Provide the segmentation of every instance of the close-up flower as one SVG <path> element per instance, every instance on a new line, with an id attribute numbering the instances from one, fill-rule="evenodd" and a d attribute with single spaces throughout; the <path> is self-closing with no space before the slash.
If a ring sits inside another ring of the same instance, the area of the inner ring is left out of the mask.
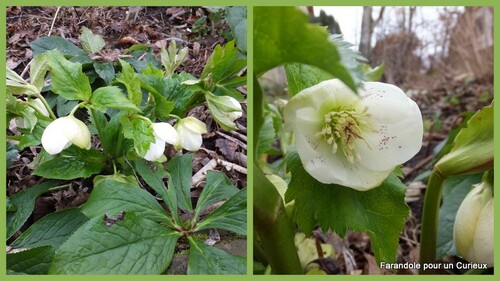
<path id="1" fill-rule="evenodd" d="M 151 144 L 149 149 L 143 159 L 150 161 L 155 161 L 159 159 L 163 155 L 165 148 L 166 143 L 173 144 L 171 145 L 177 146 L 179 143 L 179 137 L 175 129 L 170 124 L 163 122 L 158 123 L 152 123 L 153 132 L 155 137 L 155 142 Z"/>
<path id="2" fill-rule="evenodd" d="M 358 96 L 338 79 L 332 79 L 303 90 L 289 100 L 284 110 L 285 127 L 295 133 L 297 152 L 306 171 L 317 180 L 326 184 L 337 184 L 363 191 L 379 186 L 395 167 L 409 160 L 420 150 L 422 144 L 423 128 L 422 116 L 418 105 L 400 89 L 394 85 L 376 82 L 366 82 L 360 87 Z"/>
<path id="3" fill-rule="evenodd" d="M 43 147 L 49 154 L 53 155 L 59 153 L 73 144 L 83 149 L 90 149 L 91 145 L 90 134 L 88 127 L 84 123 L 70 114 L 69 116 L 59 118 L 49 124 L 44 131 L 42 135 L 41 142 Z"/>
<path id="4" fill-rule="evenodd" d="M 205 123 L 202 122 L 194 117 L 190 116 L 179 120 L 175 126 L 179 139 L 179 141 L 176 146 L 176 150 L 185 149 L 191 151 L 197 151 L 201 147 L 202 141 L 202 136 L 200 135 L 207 133 L 207 129 Z"/>
<path id="5" fill-rule="evenodd" d="M 453 237 L 457 253 L 468 261 L 476 263 L 486 263 L 490 268 L 494 263 L 494 199 L 492 191 L 493 187 L 489 182 L 483 181 L 482 183 L 475 185 L 462 202 L 457 212 L 454 227 Z"/>

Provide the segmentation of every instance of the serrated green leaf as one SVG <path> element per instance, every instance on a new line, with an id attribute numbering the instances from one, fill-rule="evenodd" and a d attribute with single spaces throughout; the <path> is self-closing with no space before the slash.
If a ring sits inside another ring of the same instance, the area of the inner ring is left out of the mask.
<path id="1" fill-rule="evenodd" d="M 128 63 L 123 60 L 119 60 L 122 67 L 122 72 L 121 76 L 115 79 L 126 86 L 128 95 L 128 99 L 137 106 L 141 106 L 142 99 L 141 82 L 138 77 L 137 73 L 135 73 L 133 68 Z"/>
<path id="2" fill-rule="evenodd" d="M 20 252 L 19 253 L 7 254 L 6 259 L 7 265 L 7 269 L 17 273 L 23 273 L 27 274 L 36 275 L 47 274 L 50 264 L 54 255 L 54 248 L 51 246 L 42 246 L 44 247 L 35 248 Z"/>
<path id="3" fill-rule="evenodd" d="M 169 219 L 161 206 L 151 194 L 141 188 L 136 184 L 116 181 L 112 178 L 104 178 L 95 182 L 95 187 L 88 200 L 81 208 L 82 213 L 89 217 L 101 217 L 105 214 L 112 216 L 116 215 L 121 211 L 132 212 L 146 219 L 158 222 L 163 222 L 168 223 Z"/>
<path id="4" fill-rule="evenodd" d="M 294 201 L 294 219 L 305 234 L 310 236 L 313 229 L 317 224 L 325 231 L 331 229 L 341 236 L 345 235 L 348 229 L 368 233 L 371 240 L 371 245 L 377 261 L 395 262 L 399 238 L 399 234 L 403 228 L 405 220 L 409 214 L 409 209 L 405 202 L 405 187 L 399 179 L 396 172 L 392 172 L 389 176 L 379 187 L 363 192 L 354 189 L 333 184 L 324 184 L 317 181 L 305 171 L 298 155 L 294 149 L 289 147 L 287 158 L 287 169 L 293 175 L 285 196 L 286 202 Z"/>
<path id="5" fill-rule="evenodd" d="M 137 172 L 144 180 L 163 200 L 167 206 L 176 224 L 180 225 L 181 221 L 177 209 L 177 196 L 174 189 L 168 191 L 161 177 L 156 173 L 155 173 L 147 166 L 147 162 L 143 159 L 133 162 Z"/>
<path id="6" fill-rule="evenodd" d="M 7 226 L 6 230 L 7 238 L 8 240 L 14 233 L 20 229 L 29 217 L 34 209 L 34 206 L 36 198 L 43 193 L 49 190 L 49 188 L 53 187 L 59 184 L 59 181 L 51 180 L 29 188 L 24 191 L 19 192 L 11 196 L 9 200 L 16 207 L 16 211 L 7 213 Z"/>
<path id="7" fill-rule="evenodd" d="M 68 100 L 81 100 L 85 101 L 89 99 L 92 92 L 88 77 L 82 72 L 82 65 L 79 63 L 74 63 L 65 59 L 61 52 L 55 50 L 47 52 L 48 59 L 48 63 L 50 67 L 52 86 L 52 91 Z"/>
<path id="8" fill-rule="evenodd" d="M 105 46 L 105 42 L 101 36 L 97 34 L 94 34 L 91 30 L 84 26 L 83 26 L 81 35 L 79 36 L 80 44 L 81 44 L 84 51 L 88 54 L 93 54 L 99 51 Z"/>
<path id="9" fill-rule="evenodd" d="M 461 174 L 472 174 L 483 171 L 488 170 L 493 168 L 493 149 L 494 145 L 493 130 L 493 105 L 487 106 L 475 113 L 467 123 L 467 127 L 460 130 L 455 139 L 453 147 L 450 152 L 441 158 L 436 165 L 434 169 L 440 173 L 444 177 Z"/>
<path id="10" fill-rule="evenodd" d="M 133 103 L 128 100 L 119 87 L 113 86 L 107 86 L 96 89 L 93 93 L 90 100 L 93 108 L 94 108 L 102 112 L 106 112 L 107 108 L 111 108 L 127 110 L 130 112 L 136 112 L 141 111 Z"/>
<path id="11" fill-rule="evenodd" d="M 385 69 L 385 65 L 383 63 L 380 65 L 373 68 L 370 65 L 362 63 L 364 64 L 359 64 L 358 68 L 363 72 L 366 80 L 369 81 L 379 81 L 384 73 Z"/>
<path id="12" fill-rule="evenodd" d="M 81 213 L 79 209 L 71 208 L 46 215 L 34 223 L 15 240 L 10 246 L 17 248 L 34 248 L 49 245 L 56 249 L 79 227 L 89 219 Z"/>
<path id="13" fill-rule="evenodd" d="M 343 65 L 342 58 L 336 45 L 328 38 L 328 34 L 325 28 L 308 23 L 307 15 L 295 7 L 254 7 L 254 47 L 254 72 L 259 76 L 265 72 L 277 66 L 289 63 L 299 63 L 319 67 L 343 81 L 351 89 L 356 90 L 356 83 L 349 71 L 347 67 Z"/>
<path id="14" fill-rule="evenodd" d="M 96 72 L 99 76 L 101 78 L 105 81 L 106 85 L 111 85 L 115 76 L 115 70 L 112 63 L 108 62 L 104 63 L 102 63 L 95 61 L 94 60 L 93 65 Z"/>
<path id="15" fill-rule="evenodd" d="M 454 247 L 453 236 L 453 229 L 457 211 L 462 201 L 471 189 L 472 185 L 481 182 L 482 174 L 474 174 L 476 175 L 458 176 L 450 177 L 444 182 L 443 188 L 442 203 L 439 212 L 436 247 L 436 258 L 441 259 L 445 256 L 456 255 L 456 251 Z"/>
<path id="16" fill-rule="evenodd" d="M 169 190 L 175 190 L 177 195 L 178 207 L 183 210 L 191 212 L 193 209 L 191 201 L 191 197 L 190 193 L 191 185 L 192 171 L 193 153 L 189 153 L 184 155 L 177 155 L 171 159 L 170 159 L 169 163 L 168 170 L 171 176 L 168 186 Z"/>
<path id="17" fill-rule="evenodd" d="M 151 126 L 151 122 L 143 119 L 144 118 L 133 118 L 133 116 L 130 120 L 128 116 L 124 115 L 121 119 L 121 124 L 123 128 L 124 138 L 130 139 L 134 141 L 134 148 L 139 156 L 144 157 L 146 154 L 150 146 L 150 144 L 155 142 L 155 138 L 153 134 L 153 130 Z"/>
<path id="18" fill-rule="evenodd" d="M 211 213 L 197 224 L 196 229 L 198 231 L 213 228 L 222 229 L 234 232 L 239 234 L 246 235 L 247 223 L 246 214 L 247 192 L 246 188 L 241 190 L 230 198 L 222 205 Z"/>
<path id="19" fill-rule="evenodd" d="M 57 250 L 52 264 L 49 270 L 49 274 L 162 274 L 171 262 L 175 248 L 176 242 L 180 235 L 172 230 L 163 227 L 154 222 L 127 211 L 122 219 L 109 226 L 105 224 L 103 217 L 95 217 L 81 227 Z"/>
<path id="20" fill-rule="evenodd" d="M 229 274 L 233 275 L 238 274 L 246 274 L 246 257 L 236 256 L 229 254 L 224 251 L 211 246 L 206 245 L 202 242 L 198 241 L 193 237 L 189 237 L 190 250 L 187 274 L 192 275 L 217 275 L 222 275 Z"/>
<path id="21" fill-rule="evenodd" d="M 67 55 L 74 57 L 76 56 L 85 55 L 85 52 L 66 39 L 58 36 L 49 36 L 47 37 L 42 37 L 30 43 L 31 49 L 32 47 L 34 57 L 38 57 L 37 56 L 48 51 L 56 49 L 60 51 L 62 54 Z"/>
<path id="22" fill-rule="evenodd" d="M 31 61 L 30 70 L 30 83 L 37 88 L 40 93 L 45 84 L 45 77 L 49 69 L 47 54 L 41 54 L 35 58 Z"/>
<path id="23" fill-rule="evenodd" d="M 72 146 L 64 150 L 52 158 L 41 163 L 34 171 L 34 175 L 35 175 L 47 178 L 67 180 L 78 178 L 87 178 L 94 174 L 98 174 L 106 164 L 106 157 L 99 151 L 92 148 L 88 150 L 81 149 L 73 145 Z"/>
<path id="24" fill-rule="evenodd" d="M 287 78 L 288 88 L 290 95 L 293 96 L 300 92 L 302 90 L 317 84 L 322 81 L 328 80 L 333 78 L 334 76 L 327 72 L 323 70 L 316 67 L 302 64 L 298 64 L 294 63 L 285 65 L 285 69 Z"/>
<path id="25" fill-rule="evenodd" d="M 226 200 L 235 194 L 239 191 L 232 183 L 227 176 L 223 173 L 216 172 L 212 171 L 208 171 L 206 178 L 206 183 L 201 193 L 196 205 L 194 219 L 197 220 L 199 215 L 208 207 L 213 204 L 222 200 Z"/>

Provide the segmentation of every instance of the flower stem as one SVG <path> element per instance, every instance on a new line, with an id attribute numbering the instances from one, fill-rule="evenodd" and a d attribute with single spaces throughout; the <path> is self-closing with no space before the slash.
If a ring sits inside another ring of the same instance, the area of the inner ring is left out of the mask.
<path id="1" fill-rule="evenodd" d="M 436 248 L 437 234 L 439 210 L 441 199 L 443 183 L 444 179 L 439 170 L 434 169 L 430 177 L 427 185 L 423 207 L 422 224 L 420 243 L 420 264 L 434 262 L 436 258 Z M 432 272 L 426 272 L 428 274 L 432 274 Z M 422 270 L 421 273 L 425 273 Z"/>
<path id="2" fill-rule="evenodd" d="M 42 102 L 49 113 L 50 117 L 54 120 L 58 119 L 57 118 L 52 110 L 50 106 L 47 102 L 45 98 L 40 93 L 38 93 L 34 95 L 40 99 L 41 103 Z"/>
<path id="3" fill-rule="evenodd" d="M 180 120 L 183 119 L 178 116 L 173 114 L 169 114 L 169 117 L 172 117 L 176 119 L 176 120 Z"/>
<path id="4" fill-rule="evenodd" d="M 265 176 L 258 166 L 254 164 L 254 198 L 253 202 L 254 210 L 254 229 L 260 239 L 265 256 L 268 260 L 274 274 L 302 274 L 303 272 L 296 249 L 294 241 L 294 236 L 293 225 L 286 213 L 282 198 L 274 186 Z"/>
<path id="5" fill-rule="evenodd" d="M 77 110 L 81 107 L 87 104 L 88 102 L 86 101 L 82 101 L 84 102 L 79 103 L 73 108 L 69 114 L 69 116 L 73 116 L 76 111 Z"/>

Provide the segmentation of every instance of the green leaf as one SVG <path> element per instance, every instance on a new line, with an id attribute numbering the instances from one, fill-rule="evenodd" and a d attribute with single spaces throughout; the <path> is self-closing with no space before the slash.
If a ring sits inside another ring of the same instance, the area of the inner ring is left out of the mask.
<path id="1" fill-rule="evenodd" d="M 239 50 L 245 55 L 247 51 L 247 12 L 247 7 L 228 7 L 225 19 L 228 23 L 231 29 L 233 36 L 236 40 L 236 44 Z"/>
<path id="2" fill-rule="evenodd" d="M 363 72 L 367 81 L 379 81 L 384 73 L 385 70 L 385 66 L 382 62 L 382 64 L 373 68 L 369 67 L 371 66 L 367 64 L 359 64 L 358 68 Z"/>
<path id="3" fill-rule="evenodd" d="M 40 93 L 45 84 L 45 77 L 49 69 L 47 54 L 43 54 L 38 56 L 31 61 L 30 70 L 30 80 L 31 84 L 37 88 Z"/>
<path id="4" fill-rule="evenodd" d="M 197 220 L 199 216 L 206 208 L 215 203 L 221 201 L 226 200 L 235 194 L 239 191 L 232 183 L 227 176 L 223 173 L 211 171 L 208 171 L 206 178 L 206 182 L 204 187 L 201 193 L 196 205 L 194 218 Z"/>
<path id="5" fill-rule="evenodd" d="M 202 242 L 198 241 L 192 237 L 188 237 L 190 246 L 187 274 L 192 275 L 224 275 L 229 274 L 233 275 L 238 274 L 246 274 L 246 257 L 236 256 L 229 254 L 226 252 L 215 247 L 206 245 Z"/>
<path id="6" fill-rule="evenodd" d="M 183 210 L 191 212 L 193 209 L 191 201 L 191 197 L 190 193 L 191 185 L 192 171 L 193 153 L 182 155 L 177 155 L 170 160 L 168 170 L 171 176 L 171 178 L 168 185 L 170 190 L 175 190 L 177 195 L 177 199 L 179 208 Z"/>
<path id="7" fill-rule="evenodd" d="M 78 228 L 89 219 L 79 211 L 81 210 L 75 208 L 71 208 L 46 215 L 34 223 L 15 240 L 10 246 L 17 248 L 34 248 L 49 245 L 56 249 Z"/>
<path id="8" fill-rule="evenodd" d="M 88 150 L 81 149 L 73 145 L 48 160 L 42 162 L 34 171 L 34 175 L 35 175 L 47 178 L 67 180 L 78 178 L 87 178 L 92 175 L 97 174 L 102 170 L 106 163 L 106 157 L 99 151 L 92 148 Z"/>
<path id="9" fill-rule="evenodd" d="M 81 44 L 84 51 L 88 54 L 93 54 L 99 51 L 105 46 L 105 42 L 101 36 L 93 33 L 91 30 L 84 26 L 83 26 L 81 35 L 79 36 L 80 44 Z"/>
<path id="10" fill-rule="evenodd" d="M 121 211 L 129 213 L 134 213 L 146 219 L 158 222 L 168 222 L 169 219 L 161 206 L 152 195 L 135 184 L 124 182 L 119 182 L 111 178 L 106 178 L 95 183 L 95 187 L 88 200 L 81 208 L 82 213 L 89 217 L 101 217 L 106 214 L 113 217 Z"/>
<path id="11" fill-rule="evenodd" d="M 127 213 L 110 226 L 105 224 L 103 217 L 95 217 L 81 227 L 57 250 L 52 264 L 49 270 L 49 274 L 162 274 L 171 262 L 179 234 L 131 212 Z"/>
<path id="12" fill-rule="evenodd" d="M 405 220 L 409 214 L 409 209 L 404 200 L 406 187 L 401 183 L 396 172 L 392 172 L 389 176 L 379 187 L 363 192 L 354 189 L 333 184 L 324 184 L 317 181 L 305 171 L 298 155 L 295 150 L 289 148 L 287 158 L 287 169 L 292 175 L 291 181 L 285 195 L 286 203 L 295 200 L 294 209 L 294 219 L 305 234 L 310 236 L 314 227 L 318 225 L 326 232 L 329 228 L 342 236 L 346 235 L 347 229 L 363 232 L 365 231 L 370 235 L 371 245 L 377 261 L 395 262 L 399 238 L 399 234 L 403 228 Z"/>
<path id="13" fill-rule="evenodd" d="M 10 203 L 16 207 L 16 211 L 7 213 L 7 226 L 6 230 L 7 238 L 8 239 L 16 232 L 22 227 L 31 214 L 34 209 L 35 201 L 38 196 L 47 191 L 51 188 L 59 184 L 61 182 L 51 180 L 29 188 L 24 191 L 21 191 L 9 197 Z"/>
<path id="14" fill-rule="evenodd" d="M 134 149 L 136 150 L 137 154 L 144 158 L 150 146 L 150 144 L 155 142 L 155 139 L 151 125 L 151 122 L 137 117 L 135 119 L 133 115 L 131 120 L 127 115 L 123 115 L 121 119 L 121 123 L 123 128 L 124 138 L 130 139 L 134 141 Z"/>
<path id="15" fill-rule="evenodd" d="M 109 86 L 103 87 L 97 89 L 92 93 L 91 100 L 92 107 L 102 112 L 106 112 L 107 108 L 111 108 L 127 110 L 130 112 L 135 112 L 140 111 L 135 105 L 128 100 L 119 87 L 113 86 Z"/>
<path id="16" fill-rule="evenodd" d="M 487 106 L 475 113 L 467 123 L 467 127 L 463 128 L 456 136 L 453 147 L 450 152 L 441 158 L 435 166 L 435 170 L 440 172 L 441 176 L 445 177 L 453 175 L 466 174 L 473 174 L 479 172 L 488 170 L 493 168 L 493 149 L 494 145 L 493 130 L 493 103 L 489 106 Z"/>
<path id="17" fill-rule="evenodd" d="M 259 133 L 259 136 L 257 140 L 257 150 L 256 148 L 257 155 L 261 155 L 266 153 L 270 148 L 271 150 L 272 145 L 274 142 L 276 137 L 276 133 L 273 125 L 273 121 L 272 116 L 270 112 L 266 112 L 268 113 L 265 113 L 264 123 L 263 123 Z"/>
<path id="18" fill-rule="evenodd" d="M 143 159 L 133 162 L 137 172 L 144 180 L 163 200 L 167 206 L 175 222 L 179 225 L 181 224 L 181 221 L 177 211 L 177 196 L 174 189 L 168 190 L 167 189 L 163 181 L 163 179 L 158 173 L 154 173 L 147 165 L 147 162 Z"/>
<path id="19" fill-rule="evenodd" d="M 32 85 L 27 82 L 15 72 L 7 67 L 6 68 L 6 84 L 7 94 L 22 94 L 24 93 L 28 95 L 31 95 L 39 93 L 39 91 L 36 87 Z"/>
<path id="20" fill-rule="evenodd" d="M 334 78 L 334 76 L 327 72 L 323 70 L 316 67 L 307 65 L 294 63 L 295 64 L 291 64 L 285 65 L 285 69 L 287 78 L 288 88 L 290 95 L 293 96 L 300 92 L 302 90 L 317 84 L 322 81 L 328 80 Z"/>
<path id="21" fill-rule="evenodd" d="M 88 77 L 82 72 L 82 65 L 79 63 L 74 63 L 65 59 L 61 52 L 54 50 L 47 52 L 48 58 L 48 63 L 51 69 L 52 91 L 68 100 L 88 100 L 92 92 Z"/>
<path id="22" fill-rule="evenodd" d="M 347 67 L 343 65 L 342 58 L 336 45 L 329 40 L 327 30 L 322 27 L 308 23 L 307 15 L 295 7 L 254 7 L 254 47 L 254 72 L 259 76 L 265 72 L 277 66 L 289 63 L 300 63 L 318 67 L 324 70 L 343 81 L 351 89 L 356 90 L 356 84 Z"/>
<path id="23" fill-rule="evenodd" d="M 99 76 L 101 78 L 105 81 L 106 85 L 111 85 L 115 76 L 115 70 L 112 63 L 108 62 L 104 63 L 102 63 L 95 61 L 94 60 L 93 65 L 96 72 Z"/>
<path id="24" fill-rule="evenodd" d="M 207 77 L 211 75 L 212 84 L 216 84 L 221 81 L 231 78 L 240 72 L 246 65 L 246 59 L 238 59 L 238 51 L 234 44 L 234 40 L 229 42 L 223 47 L 219 45 L 216 46 L 213 52 L 208 59 L 200 77 L 202 79 Z"/>
<path id="25" fill-rule="evenodd" d="M 44 247 L 35 248 L 24 251 L 17 253 L 11 254 L 7 254 L 6 259 L 7 265 L 7 269 L 17 273 L 23 273 L 27 274 L 36 275 L 47 274 L 50 264 L 54 255 L 54 248 L 51 246 L 42 246 Z"/>
<path id="26" fill-rule="evenodd" d="M 38 57 L 37 56 L 48 51 L 56 49 L 60 51 L 62 54 L 67 55 L 74 57 L 76 56 L 85 55 L 85 52 L 66 39 L 56 36 L 50 36 L 48 37 L 42 37 L 30 43 L 31 49 L 32 47 L 34 57 Z"/>
<path id="27" fill-rule="evenodd" d="M 442 203 L 439 211 L 438 230 L 436 246 L 436 258 L 441 259 L 445 256 L 456 255 L 456 251 L 454 247 L 453 236 L 453 229 L 457 211 L 462 201 L 471 189 L 472 185 L 481 182 L 482 174 L 474 174 L 476 175 L 458 176 L 450 177 L 444 182 L 442 199 Z"/>
<path id="28" fill-rule="evenodd" d="M 134 70 L 131 65 L 124 61 L 120 59 L 120 63 L 122 67 L 122 75 L 115 80 L 125 85 L 127 90 L 128 95 L 128 99 L 137 106 L 141 106 L 142 99 L 141 82 L 137 74 Z"/>
<path id="29" fill-rule="evenodd" d="M 246 188 L 241 190 L 230 198 L 221 206 L 215 210 L 197 224 L 196 229 L 198 231 L 213 228 L 222 229 L 234 232 L 242 235 L 246 235 L 247 229 L 247 214 L 246 210 L 247 192 Z"/>

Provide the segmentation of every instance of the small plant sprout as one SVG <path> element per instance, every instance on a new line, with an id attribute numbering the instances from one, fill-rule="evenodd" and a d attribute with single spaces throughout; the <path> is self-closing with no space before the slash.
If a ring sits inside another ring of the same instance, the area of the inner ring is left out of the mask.
<path id="1" fill-rule="evenodd" d="M 485 180 L 479 184 L 475 185 L 462 202 L 457 212 L 456 217 L 453 236 L 456 249 L 458 254 L 470 262 L 479 263 L 486 263 L 488 267 L 492 267 L 494 263 L 494 205 L 493 188 L 491 183 Z"/>
<path id="2" fill-rule="evenodd" d="M 86 125 L 72 115 L 61 117 L 50 123 L 44 131 L 42 135 L 41 142 L 43 147 L 49 154 L 53 155 L 59 153 L 73 144 L 83 149 L 90 149 L 91 145 L 90 137 L 90 133 Z"/>
<path id="3" fill-rule="evenodd" d="M 202 136 L 200 135 L 207 133 L 207 129 L 205 123 L 202 122 L 194 117 L 190 116 L 179 120 L 175 126 L 179 138 L 179 142 L 176 146 L 176 150 L 179 150 L 183 148 L 190 151 L 197 151 L 201 147 L 202 141 Z"/>
<path id="4" fill-rule="evenodd" d="M 155 137 L 155 142 L 151 144 L 149 149 L 143 159 L 150 161 L 155 161 L 160 160 L 163 155 L 165 148 L 166 142 L 175 146 L 178 146 L 179 142 L 179 137 L 175 129 L 170 124 L 163 122 L 158 123 L 152 123 L 153 132 Z"/>
<path id="5" fill-rule="evenodd" d="M 324 81 L 302 91 L 290 99 L 284 110 L 285 126 L 295 132 L 297 150 L 306 171 L 317 180 L 323 183 L 343 185 L 362 191 L 379 186 L 396 166 L 407 161 L 419 151 L 422 145 L 423 125 L 421 113 L 416 103 L 406 96 L 402 90 L 393 85 L 375 82 L 365 82 L 360 90 L 358 96 L 338 79 Z"/>

